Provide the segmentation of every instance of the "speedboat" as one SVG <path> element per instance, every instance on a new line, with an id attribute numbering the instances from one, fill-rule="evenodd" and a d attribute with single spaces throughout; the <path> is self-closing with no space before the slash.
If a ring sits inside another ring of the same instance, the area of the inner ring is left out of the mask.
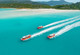
<path id="1" fill-rule="evenodd" d="M 27 40 L 31 38 L 31 35 L 26 35 L 25 37 L 24 35 L 21 39 L 22 41 Z"/>
<path id="2" fill-rule="evenodd" d="M 53 39 L 51 38 L 55 37 L 55 34 L 52 34 L 48 36 L 49 39 Z"/>
<path id="3" fill-rule="evenodd" d="M 42 29 L 43 27 L 44 26 L 41 26 L 37 27 L 37 29 Z"/>

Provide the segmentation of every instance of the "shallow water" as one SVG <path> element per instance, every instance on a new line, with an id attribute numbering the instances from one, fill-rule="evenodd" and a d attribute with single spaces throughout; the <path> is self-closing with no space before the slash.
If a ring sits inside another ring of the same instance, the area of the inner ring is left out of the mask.
<path id="1" fill-rule="evenodd" d="M 42 34 L 31 39 L 27 41 L 24 41 L 24 42 L 19 39 L 23 37 L 22 36 L 30 34 L 33 34 L 41 31 L 45 29 L 49 28 L 49 27 L 39 30 L 37 30 L 37 27 L 41 25 L 45 25 L 50 23 L 62 20 L 74 17 L 80 15 L 80 12 L 66 12 L 64 13 L 58 13 L 48 14 L 40 15 L 42 14 L 38 15 L 27 16 L 17 17 L 11 17 L 10 19 L 10 16 L 8 20 L 8 18 L 6 19 L 7 18 L 3 19 L 0 19 L 0 44 L 1 42 L 0 47 L 0 55 L 80 55 L 80 27 L 77 27 L 59 36 L 58 37 L 51 40 L 47 39 L 47 36 L 50 34 L 57 32 L 61 29 L 65 27 L 61 27 L 57 29 L 49 31 L 49 32 Z"/>

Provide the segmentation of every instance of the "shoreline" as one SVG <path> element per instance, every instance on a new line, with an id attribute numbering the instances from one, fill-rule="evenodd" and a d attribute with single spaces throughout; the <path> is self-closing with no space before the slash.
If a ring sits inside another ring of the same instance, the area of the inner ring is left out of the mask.
<path id="1" fill-rule="evenodd" d="M 80 10 L 66 10 L 54 9 L 16 9 L 12 8 L 15 10 L 5 11 L 1 11 L 1 14 L 5 15 L 5 17 L 0 15 L 0 19 L 3 18 L 7 18 L 11 17 L 9 18 L 14 17 L 27 16 L 33 15 L 46 14 L 57 13 L 70 12 L 78 12 L 79 11 L 80 13 Z M 4 7 L 4 9 L 5 9 L 5 8 Z M 7 14 L 7 12 L 8 12 L 8 13 Z"/>
<path id="2" fill-rule="evenodd" d="M 33 15 L 32 13 L 36 14 L 34 15 L 39 14 L 46 14 L 53 13 L 57 13 L 70 12 L 78 12 L 79 11 L 80 13 L 80 10 L 66 10 L 54 9 L 20 9 L 17 11 L 22 11 L 29 12 Z"/>
<path id="3" fill-rule="evenodd" d="M 54 13 L 65 12 L 73 12 L 80 11 L 80 10 L 76 10 L 68 9 L 70 10 L 66 9 L 62 10 L 64 9 L 53 9 L 49 8 L 51 9 L 17 9 L 19 10 L 15 9 L 18 11 L 25 11 L 32 12 L 30 11 L 34 12 L 45 13 L 52 12 L 50 13 Z"/>

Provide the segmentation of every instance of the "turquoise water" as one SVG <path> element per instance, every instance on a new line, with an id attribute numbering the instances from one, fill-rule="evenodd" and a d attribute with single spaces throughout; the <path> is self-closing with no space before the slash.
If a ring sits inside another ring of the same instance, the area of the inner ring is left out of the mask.
<path id="1" fill-rule="evenodd" d="M 6 19 L 0 19 L 0 55 L 80 55 L 80 27 L 77 27 L 61 35 L 56 38 L 51 40 L 47 39 L 47 36 L 52 33 L 57 32 L 61 29 L 65 27 L 62 27 L 54 30 L 52 30 L 48 32 L 35 37 L 27 41 L 25 41 L 23 42 L 19 39 L 23 37 L 22 36 L 29 34 L 33 34 L 41 31 L 45 29 L 48 29 L 46 28 L 39 30 L 36 29 L 36 28 L 41 25 L 44 25 L 54 22 L 61 20 L 62 20 L 74 17 L 80 15 L 80 12 L 67 12 L 65 13 L 58 13 L 39 15 L 26 16 L 18 17 L 14 17 L 14 18 L 12 17 L 8 19 L 4 18 Z"/>
<path id="2" fill-rule="evenodd" d="M 0 11 L 8 11 L 16 9 L 14 8 L 7 8 L 3 9 L 5 8 L 0 8 Z"/>

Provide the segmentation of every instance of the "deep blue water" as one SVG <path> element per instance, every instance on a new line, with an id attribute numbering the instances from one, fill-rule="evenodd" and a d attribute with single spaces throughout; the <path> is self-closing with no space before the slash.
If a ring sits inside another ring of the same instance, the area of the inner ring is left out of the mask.
<path id="1" fill-rule="evenodd" d="M 45 14 L 36 15 L 28 16 L 16 17 L 12 17 L 8 19 L 9 18 L 5 19 L 7 18 L 3 19 L 0 19 L 0 55 L 80 55 L 80 27 L 75 27 L 77 28 L 72 29 L 69 31 L 59 36 L 58 37 L 51 40 L 47 39 L 47 36 L 52 33 L 57 32 L 61 29 L 65 27 L 63 27 L 59 28 L 54 30 L 52 30 L 48 32 L 35 37 L 27 41 L 24 41 L 24 42 L 19 39 L 23 37 L 22 36 L 30 34 L 33 34 L 41 31 L 45 29 L 48 29 L 46 28 L 39 30 L 37 30 L 37 27 L 41 25 L 45 25 L 50 23 L 62 20 L 74 17 L 80 15 L 80 12 L 64 12 L 66 13 L 61 13 Z M 6 10 L 5 8 L 4 12 Z M 2 11 L 1 9 L 0 11 Z"/>

